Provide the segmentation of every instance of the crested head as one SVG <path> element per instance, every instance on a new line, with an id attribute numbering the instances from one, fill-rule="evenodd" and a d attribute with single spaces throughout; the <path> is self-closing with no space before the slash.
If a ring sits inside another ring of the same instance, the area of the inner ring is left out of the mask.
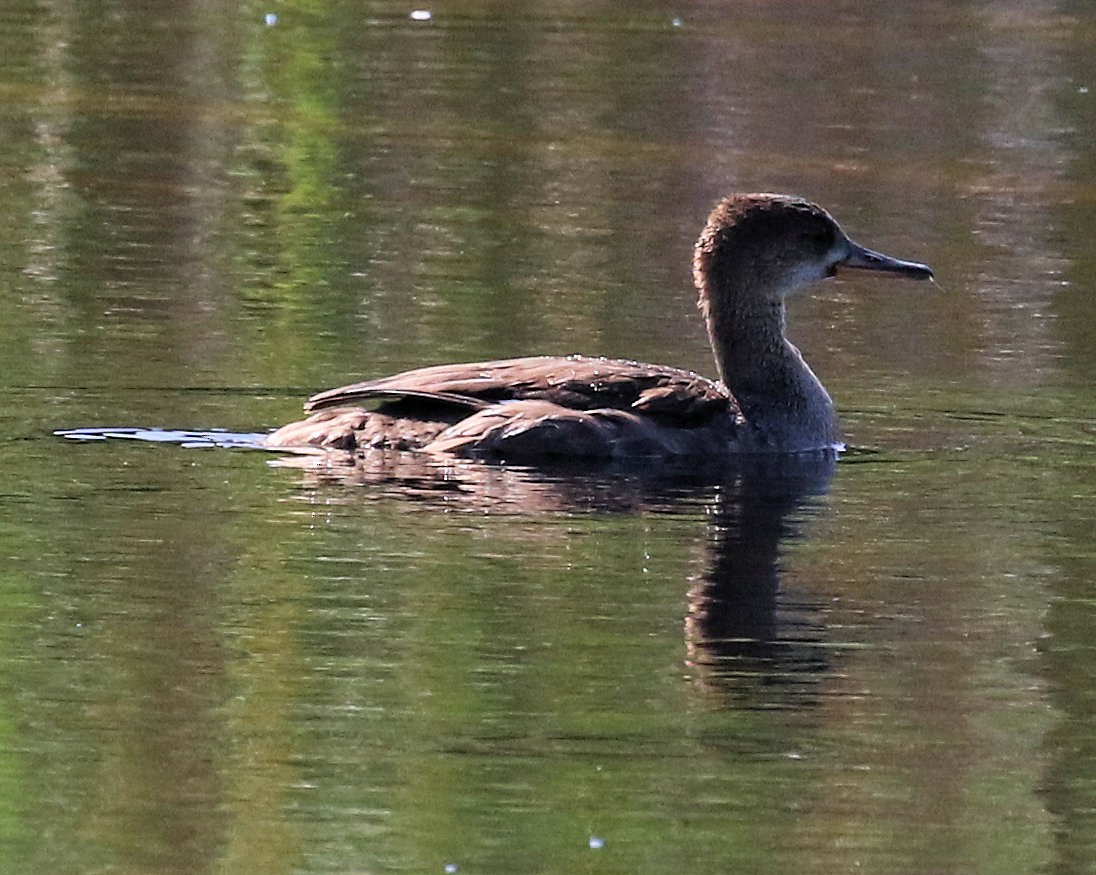
<path id="1" fill-rule="evenodd" d="M 848 238 L 833 218 L 820 206 L 798 197 L 773 194 L 737 194 L 726 197 L 713 210 L 694 250 L 694 279 L 703 299 L 713 293 L 713 284 L 722 286 L 731 281 L 748 285 L 757 296 L 781 296 L 798 287 L 831 275 L 847 250 Z"/>
<path id="2" fill-rule="evenodd" d="M 733 284 L 749 287 L 755 297 L 781 296 L 799 287 L 835 275 L 839 267 L 894 273 L 915 279 L 930 279 L 934 276 L 927 265 L 893 258 L 865 248 L 851 240 L 828 212 L 816 204 L 795 196 L 772 194 L 734 194 L 725 198 L 713 209 L 695 247 L 693 269 L 702 304 L 719 287 Z"/>

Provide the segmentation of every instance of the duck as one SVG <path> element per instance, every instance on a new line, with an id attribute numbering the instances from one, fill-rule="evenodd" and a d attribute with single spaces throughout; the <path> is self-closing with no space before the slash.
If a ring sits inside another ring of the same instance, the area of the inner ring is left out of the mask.
<path id="1" fill-rule="evenodd" d="M 692 274 L 717 371 L 716 380 L 683 368 L 585 355 L 543 355 L 491 361 L 436 365 L 322 391 L 305 402 L 307 417 L 271 432 L 263 442 L 268 449 L 309 453 L 339 452 L 361 455 L 374 450 L 393 450 L 534 464 L 550 460 L 711 459 L 729 455 L 835 451 L 841 447 L 839 418 L 829 393 L 785 334 L 787 295 L 846 270 L 871 271 L 917 280 L 934 279 L 930 266 L 885 255 L 855 243 L 825 209 L 801 197 L 766 192 L 727 195 L 713 208 L 693 250 Z"/>

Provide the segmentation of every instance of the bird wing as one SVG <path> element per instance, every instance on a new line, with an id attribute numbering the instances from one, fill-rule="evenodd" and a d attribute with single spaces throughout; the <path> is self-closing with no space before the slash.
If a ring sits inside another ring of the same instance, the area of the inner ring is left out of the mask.
<path id="1" fill-rule="evenodd" d="M 738 409 L 730 393 L 721 385 L 691 371 L 622 360 L 578 356 L 558 357 L 543 356 L 486 362 L 433 366 L 325 391 L 310 398 L 304 408 L 309 411 L 353 405 L 370 400 L 387 402 L 408 400 L 479 411 L 502 401 L 545 400 L 566 409 L 585 411 L 599 409 L 626 410 L 685 423 L 698 421 L 716 413 L 734 412 Z"/>
<path id="2" fill-rule="evenodd" d="M 724 414 L 719 427 L 681 428 L 680 424 L 628 410 L 605 408 L 582 410 L 562 407 L 549 401 L 524 399 L 494 405 L 465 418 L 439 432 L 431 442 L 422 447 L 425 452 L 432 453 L 504 458 L 518 461 L 551 458 L 585 458 L 618 459 L 630 458 L 709 457 L 726 451 L 727 440 L 735 435 L 738 423 L 735 417 Z"/>

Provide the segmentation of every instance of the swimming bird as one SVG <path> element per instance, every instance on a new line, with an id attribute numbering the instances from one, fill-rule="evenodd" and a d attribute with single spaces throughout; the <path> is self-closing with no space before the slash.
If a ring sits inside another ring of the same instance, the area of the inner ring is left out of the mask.
<path id="1" fill-rule="evenodd" d="M 928 265 L 892 258 L 854 243 L 824 208 L 797 197 L 774 194 L 734 194 L 717 203 L 694 248 L 693 276 L 718 372 L 718 381 L 679 368 L 588 356 L 542 356 L 426 367 L 321 392 L 306 401 L 307 418 L 271 432 L 264 443 L 272 449 L 363 451 L 386 448 L 527 462 L 555 459 L 702 458 L 739 453 L 794 453 L 835 448 L 840 442 L 838 416 L 829 394 L 785 334 L 785 296 L 847 268 L 883 272 L 921 280 L 934 277 Z"/>

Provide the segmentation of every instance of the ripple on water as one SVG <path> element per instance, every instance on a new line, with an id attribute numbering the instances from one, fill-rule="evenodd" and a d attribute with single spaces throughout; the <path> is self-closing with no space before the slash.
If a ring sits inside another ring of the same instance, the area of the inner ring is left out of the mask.
<path id="1" fill-rule="evenodd" d="M 265 433 L 233 433 L 225 431 L 200 431 L 129 427 L 113 428 L 96 427 L 58 430 L 53 434 L 67 439 L 84 442 L 101 441 L 118 439 L 175 444 L 188 448 L 199 448 L 214 447 L 236 449 L 249 449 L 262 450 Z"/>

